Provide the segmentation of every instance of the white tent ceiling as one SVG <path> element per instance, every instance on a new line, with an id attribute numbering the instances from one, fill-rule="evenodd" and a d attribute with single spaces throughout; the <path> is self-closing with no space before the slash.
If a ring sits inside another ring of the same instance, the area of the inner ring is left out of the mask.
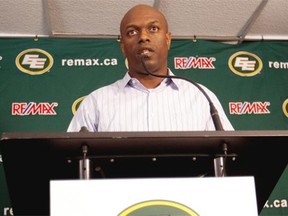
<path id="1" fill-rule="evenodd" d="M 140 3 L 147 4 L 155 7 L 162 11 L 167 17 L 172 34 L 174 38 L 198 38 L 225 41 L 260 40 L 288 40 L 288 0 L 0 0 L 0 37 L 29 37 L 33 36 L 44 37 L 117 37 L 119 34 L 119 24 L 122 17 L 129 8 Z"/>

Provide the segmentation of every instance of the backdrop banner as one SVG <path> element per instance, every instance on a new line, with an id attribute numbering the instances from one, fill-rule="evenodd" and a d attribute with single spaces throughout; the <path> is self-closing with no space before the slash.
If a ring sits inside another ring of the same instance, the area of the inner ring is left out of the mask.
<path id="1" fill-rule="evenodd" d="M 288 193 L 287 189 L 288 171 L 288 166 L 286 166 L 286 167 L 278 182 L 274 188 L 274 189 L 263 207 L 262 211 L 260 213 L 261 216 L 265 216 L 288 215 Z"/>
<path id="2" fill-rule="evenodd" d="M 113 82 L 123 77 L 127 70 L 126 61 L 122 54 L 119 43 L 116 39 L 37 38 L 0 38 L 0 133 L 7 132 L 49 132 L 66 131 L 69 123 L 74 113 L 85 96 L 95 89 Z M 228 117 L 236 130 L 288 130 L 288 42 L 269 41 L 245 42 L 237 45 L 201 40 L 173 40 L 169 56 L 169 67 L 176 75 L 183 76 L 205 85 L 218 96 Z M 12 215 L 13 211 L 10 202 L 3 167 L 3 162 L 0 156 L 0 215 Z M 288 197 L 288 191 L 287 186 L 281 196 L 282 205 L 269 210 L 269 215 L 288 215 L 287 201 Z M 268 211 L 264 211 L 266 216 Z"/>

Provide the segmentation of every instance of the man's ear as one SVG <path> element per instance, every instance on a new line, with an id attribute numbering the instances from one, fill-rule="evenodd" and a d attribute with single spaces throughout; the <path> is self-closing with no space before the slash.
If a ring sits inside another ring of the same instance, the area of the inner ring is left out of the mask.
<path id="1" fill-rule="evenodd" d="M 167 32 L 166 34 L 166 38 L 168 50 L 169 50 L 171 45 L 171 41 L 172 35 L 171 37 L 171 32 Z"/>
<path id="2" fill-rule="evenodd" d="M 124 45 L 122 41 L 122 39 L 120 39 L 120 47 L 123 55 L 126 57 L 126 53 Z"/>

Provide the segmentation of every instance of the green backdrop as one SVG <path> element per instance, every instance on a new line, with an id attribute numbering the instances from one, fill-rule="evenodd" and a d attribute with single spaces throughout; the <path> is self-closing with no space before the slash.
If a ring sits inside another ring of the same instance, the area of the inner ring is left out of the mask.
<path id="1" fill-rule="evenodd" d="M 113 82 L 123 76 L 127 70 L 117 39 L 82 39 L 60 38 L 1 38 L 0 43 L 0 133 L 6 132 L 51 131 L 65 132 L 76 108 L 80 105 L 82 97 L 99 87 Z M 169 56 L 169 66 L 175 74 L 192 79 L 205 85 L 218 95 L 228 117 L 236 130 L 288 130 L 288 42 L 265 41 L 253 42 L 246 42 L 236 45 L 200 40 L 173 40 Z M 12 212 L 3 169 L 3 162 L 0 156 L 0 214 L 11 216 Z M 288 215 L 288 206 L 283 206 L 266 210 L 265 205 L 262 213 L 264 215 Z M 280 198 L 287 202 L 288 192 L 286 187 L 285 196 Z"/>

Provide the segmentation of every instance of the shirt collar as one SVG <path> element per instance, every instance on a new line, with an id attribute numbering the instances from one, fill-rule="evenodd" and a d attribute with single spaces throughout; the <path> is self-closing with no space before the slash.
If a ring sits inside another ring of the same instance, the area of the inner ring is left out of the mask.
<path id="1" fill-rule="evenodd" d="M 131 77 L 127 71 L 126 73 L 122 80 L 120 80 L 120 86 L 121 88 L 125 88 L 129 83 L 132 78 Z"/>
<path id="2" fill-rule="evenodd" d="M 170 86 L 174 89 L 178 90 L 179 88 L 179 80 L 177 79 L 165 78 L 167 79 L 164 79 L 160 85 L 163 85 L 165 82 L 165 85 Z M 123 78 L 120 82 L 120 87 L 123 88 L 124 88 L 131 83 L 133 78 L 130 76 L 128 72 L 126 72 L 125 76 Z M 174 76 L 173 72 L 168 68 L 168 72 L 169 76 Z"/>

